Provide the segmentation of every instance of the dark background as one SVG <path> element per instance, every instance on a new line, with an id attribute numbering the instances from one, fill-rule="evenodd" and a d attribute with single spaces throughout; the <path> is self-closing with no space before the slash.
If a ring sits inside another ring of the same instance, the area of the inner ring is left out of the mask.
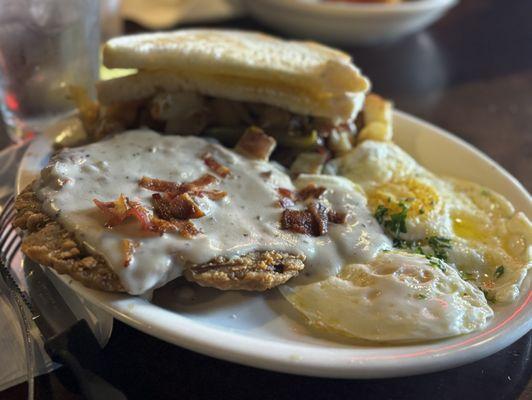
<path id="1" fill-rule="evenodd" d="M 530 192 L 532 183 L 532 0 L 463 0 L 449 14 L 426 31 L 394 43 L 371 48 L 345 48 L 373 83 L 375 91 L 394 100 L 396 107 L 427 120 L 452 132 L 479 148 L 517 177 Z M 109 343 L 103 352 L 105 363 L 104 376 L 127 394 L 130 399 L 351 399 L 532 399 L 532 389 L 529 384 L 532 372 L 531 364 L 532 334 L 527 335 L 511 346 L 490 357 L 472 364 L 447 371 L 414 377 L 380 380 L 340 380 L 309 378 L 264 371 L 217 360 L 187 351 L 143 334 L 119 322 L 115 322 L 115 328 Z M 62 387 L 55 373 L 37 379 L 37 399 L 69 399 L 77 397 Z M 272 31 L 247 17 L 214 25 L 266 31 Z M 0 393 L 0 399 L 22 399 L 25 395 L 24 384 Z M 127 32 L 136 32 L 141 28 L 128 22 Z"/>

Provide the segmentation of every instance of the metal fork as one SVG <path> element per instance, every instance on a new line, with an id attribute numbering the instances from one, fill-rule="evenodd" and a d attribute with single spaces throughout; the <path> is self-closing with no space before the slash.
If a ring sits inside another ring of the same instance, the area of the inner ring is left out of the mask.
<path id="1" fill-rule="evenodd" d="M 18 315 L 24 340 L 24 344 L 26 353 L 26 362 L 28 389 L 28 399 L 33 399 L 34 393 L 34 362 L 35 360 L 33 339 L 31 334 L 32 320 L 26 305 L 27 303 L 15 282 L 13 282 L 12 277 L 6 274 L 3 265 L 9 268 L 21 245 L 21 237 L 12 223 L 15 217 L 14 196 L 11 196 L 6 202 L 0 215 L 0 275 L 7 290 L 9 300 Z"/>

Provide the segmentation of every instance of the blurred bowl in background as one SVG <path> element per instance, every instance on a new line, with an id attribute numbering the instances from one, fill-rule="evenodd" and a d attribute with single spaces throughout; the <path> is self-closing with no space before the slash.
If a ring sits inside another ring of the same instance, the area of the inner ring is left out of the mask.
<path id="1" fill-rule="evenodd" d="M 341 45 L 369 45 L 392 41 L 421 30 L 437 20 L 453 6 L 458 3 L 458 0 L 415 0 L 392 4 L 380 3 L 373 3 L 369 4 L 332 1 L 306 0 L 240 0 L 246 10 L 254 17 L 273 28 L 290 35 Z"/>
<path id="2" fill-rule="evenodd" d="M 121 12 L 124 19 L 130 20 L 150 30 L 170 29 L 174 27 L 178 24 L 186 23 L 188 24 L 220 21 L 240 15 L 238 0 L 121 0 L 122 4 L 121 8 Z"/>

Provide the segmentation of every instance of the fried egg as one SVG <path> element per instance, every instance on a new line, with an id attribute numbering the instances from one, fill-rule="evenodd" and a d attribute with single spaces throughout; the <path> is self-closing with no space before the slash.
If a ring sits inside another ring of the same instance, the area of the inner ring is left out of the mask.
<path id="1" fill-rule="evenodd" d="M 460 274 L 443 261 L 438 269 L 424 256 L 401 251 L 383 252 L 368 264 L 356 264 L 346 265 L 339 274 L 318 282 L 300 285 L 290 284 L 281 288 L 281 291 L 294 307 L 305 315 L 310 324 L 334 333 L 375 341 L 413 341 L 435 339 L 464 334 L 484 328 L 494 314 L 482 292 L 474 286 L 460 278 Z"/>
<path id="2" fill-rule="evenodd" d="M 420 253 L 448 263 L 458 270 L 463 280 L 469 281 L 481 289 L 490 301 L 503 303 L 514 301 L 519 295 L 521 285 L 532 263 L 532 224 L 522 212 L 516 212 L 512 205 L 501 195 L 477 184 L 451 178 L 437 176 L 421 166 L 409 155 L 393 143 L 367 140 L 345 155 L 333 161 L 329 167 L 356 183 L 365 191 L 368 201 L 368 206 L 396 247 L 415 253 Z"/>

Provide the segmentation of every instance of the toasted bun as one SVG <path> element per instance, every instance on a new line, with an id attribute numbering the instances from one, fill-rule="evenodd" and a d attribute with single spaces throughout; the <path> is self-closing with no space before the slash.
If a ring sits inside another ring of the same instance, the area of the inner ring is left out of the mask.
<path id="1" fill-rule="evenodd" d="M 138 75 L 102 83 L 99 90 L 100 100 L 105 103 L 129 99 L 141 92 L 148 95 L 155 90 L 195 90 L 204 94 L 236 100 L 260 102 L 282 107 L 294 112 L 327 117 L 334 119 L 348 119 L 356 115 L 369 84 L 345 53 L 315 43 L 286 41 L 259 33 L 219 30 L 182 30 L 176 32 L 143 34 L 116 38 L 109 41 L 104 47 L 103 56 L 104 64 L 111 68 L 135 68 L 140 71 Z M 136 87 L 120 87 L 125 84 Z"/>
<path id="2" fill-rule="evenodd" d="M 361 109 L 365 98 L 363 94 L 346 93 L 333 97 L 315 98 L 302 90 L 286 85 L 261 85 L 247 80 L 232 78 L 221 80 L 209 75 L 199 76 L 185 76 L 181 74 L 169 71 L 144 71 L 136 74 L 110 80 L 98 82 L 97 86 L 98 96 L 100 103 L 106 105 L 124 101 L 139 100 L 150 97 L 159 92 L 193 91 L 210 96 L 238 101 L 255 102 L 273 105 L 298 114 L 324 117 L 338 121 L 347 120 L 354 117 Z"/>

